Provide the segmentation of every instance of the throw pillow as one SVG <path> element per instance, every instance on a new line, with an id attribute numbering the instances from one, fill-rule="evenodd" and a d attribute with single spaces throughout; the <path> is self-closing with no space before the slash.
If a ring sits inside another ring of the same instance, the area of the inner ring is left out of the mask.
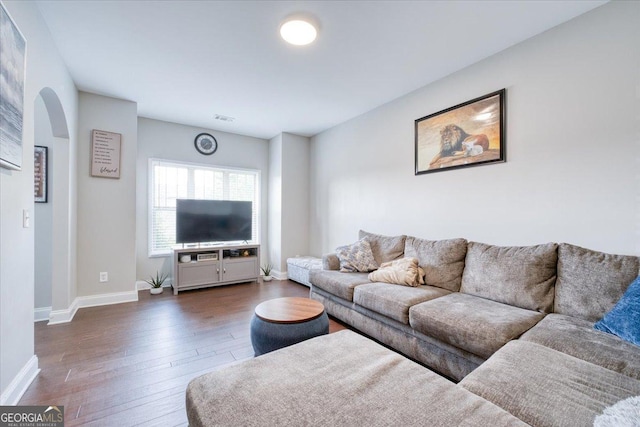
<path id="1" fill-rule="evenodd" d="M 640 415 L 640 396 L 633 396 L 618 402 L 612 406 L 604 409 L 603 413 L 596 417 L 594 421 L 594 427 L 630 427 L 637 426 Z"/>
<path id="2" fill-rule="evenodd" d="M 345 272 L 369 272 L 377 269 L 378 265 L 373 256 L 369 242 L 365 239 L 362 239 L 351 245 L 347 245 L 336 248 L 336 254 L 340 261 L 340 271 Z"/>
<path id="3" fill-rule="evenodd" d="M 424 284 L 424 270 L 420 268 L 417 258 L 403 258 L 401 259 L 392 261 L 381 264 L 379 269 L 369 274 L 368 279 L 373 282 L 382 282 L 391 284 L 395 284 L 414 287 Z"/>
<path id="4" fill-rule="evenodd" d="M 628 288 L 622 297 L 614 307 L 599 321 L 594 326 L 595 329 L 613 334 L 623 339 L 636 345 L 640 346 L 640 275 Z"/>

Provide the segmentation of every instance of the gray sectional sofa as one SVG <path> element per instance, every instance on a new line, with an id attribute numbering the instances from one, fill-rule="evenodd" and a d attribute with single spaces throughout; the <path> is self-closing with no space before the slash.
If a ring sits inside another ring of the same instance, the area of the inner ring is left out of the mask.
<path id="1" fill-rule="evenodd" d="M 333 254 L 323 257 L 323 270 L 310 270 L 311 297 L 324 303 L 327 312 L 387 346 L 455 381 L 447 379 L 349 330 L 315 338 L 256 358 L 230 368 L 194 379 L 187 388 L 186 405 L 190 426 L 237 425 L 387 426 L 391 425 L 464 426 L 640 426 L 640 348 L 613 335 L 594 330 L 593 324 L 615 305 L 631 282 L 640 274 L 640 258 L 607 254 L 568 244 L 548 244 L 525 247 L 499 247 L 458 239 L 434 241 L 403 236 L 389 237 L 360 232 L 369 243 L 377 264 L 404 257 L 416 257 L 425 274 L 425 285 L 413 287 L 369 281 L 366 273 L 339 272 L 340 262 Z"/>
<path id="2" fill-rule="evenodd" d="M 376 262 L 380 263 L 403 257 L 416 257 L 425 273 L 425 286 L 410 287 L 368 281 L 368 273 L 347 273 L 339 271 L 339 261 L 335 253 L 324 257 L 324 270 L 310 271 L 311 297 L 323 303 L 330 314 L 383 343 L 455 380 L 461 380 L 508 342 L 521 338 L 640 379 L 640 348 L 611 335 L 592 329 L 593 324 L 615 305 L 629 285 L 640 273 L 639 257 L 606 254 L 563 243 L 553 243 L 524 247 L 500 247 L 458 239 L 434 241 L 404 236 L 390 237 L 361 232 L 359 236 L 368 238 Z"/>
<path id="3" fill-rule="evenodd" d="M 590 392 L 591 411 L 582 412 L 593 419 L 593 412 L 611 404 L 611 396 L 621 389 L 636 390 L 640 382 L 640 348 L 613 335 L 592 329 L 594 323 L 613 307 L 640 272 L 640 258 L 599 252 L 564 243 L 553 243 L 524 247 L 500 247 L 458 239 L 434 241 L 406 236 L 381 236 L 360 231 L 360 238 L 367 238 L 377 264 L 403 257 L 416 257 L 425 273 L 425 285 L 412 287 L 370 282 L 366 273 L 339 272 L 340 262 L 334 253 L 323 258 L 324 269 L 310 272 L 311 297 L 323 303 L 328 313 L 384 344 L 423 364 L 512 413 L 525 412 L 522 419 L 535 425 L 564 425 L 542 423 L 524 409 L 540 407 L 521 396 L 540 396 L 546 405 L 558 404 L 567 405 L 572 399 L 559 398 L 556 394 L 575 389 L 575 383 L 582 383 Z M 542 372 L 550 376 L 542 381 Z"/>

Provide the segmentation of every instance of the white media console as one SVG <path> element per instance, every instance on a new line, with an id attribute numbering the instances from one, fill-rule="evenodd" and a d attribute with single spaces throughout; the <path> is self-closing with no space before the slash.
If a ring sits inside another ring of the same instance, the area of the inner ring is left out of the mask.
<path id="1" fill-rule="evenodd" d="M 222 246 L 200 247 L 190 247 L 178 249 L 174 249 L 173 264 L 173 291 L 176 296 L 179 291 L 253 281 L 258 281 L 260 274 L 260 245 L 223 245 Z"/>

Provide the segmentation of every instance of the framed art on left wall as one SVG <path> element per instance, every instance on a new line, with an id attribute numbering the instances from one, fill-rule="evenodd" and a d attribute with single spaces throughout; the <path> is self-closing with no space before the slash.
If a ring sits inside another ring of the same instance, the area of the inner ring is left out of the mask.
<path id="1" fill-rule="evenodd" d="M 2 4 L 0 3 L 0 74 L 0 132 L 0 166 L 15 170 L 21 170 L 23 153 L 22 146 L 24 99 L 24 90 L 26 51 L 26 41 Z"/>
<path id="2" fill-rule="evenodd" d="M 48 184 L 47 180 L 48 172 L 48 148 L 44 146 L 34 146 L 34 198 L 36 203 L 48 203 Z"/>

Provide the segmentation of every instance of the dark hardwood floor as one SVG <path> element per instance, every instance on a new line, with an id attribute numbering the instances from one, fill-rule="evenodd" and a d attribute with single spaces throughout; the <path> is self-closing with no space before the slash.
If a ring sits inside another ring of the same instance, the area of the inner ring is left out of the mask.
<path id="1" fill-rule="evenodd" d="M 80 309 L 71 323 L 48 326 L 44 321 L 35 324 L 35 350 L 41 371 L 20 401 L 19 405 L 65 405 L 65 426 L 95 425 L 106 426 L 186 426 L 185 389 L 190 380 L 209 371 L 223 368 L 253 356 L 249 333 L 249 322 L 256 305 L 265 300 L 286 296 L 308 296 L 309 288 L 290 281 L 274 281 L 264 284 L 241 284 L 184 292 L 175 297 L 167 288 L 162 295 L 150 295 L 148 291 L 139 291 L 139 302 Z M 345 329 L 343 325 L 330 319 L 330 332 Z"/>

